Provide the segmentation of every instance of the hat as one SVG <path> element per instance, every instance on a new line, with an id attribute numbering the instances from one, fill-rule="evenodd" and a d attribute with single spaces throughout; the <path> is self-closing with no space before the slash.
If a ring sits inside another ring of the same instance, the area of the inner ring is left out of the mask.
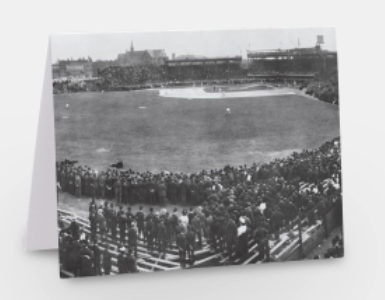
<path id="1" fill-rule="evenodd" d="M 119 247 L 119 251 L 123 252 L 127 250 L 126 249 L 123 245 L 120 249 Z"/>

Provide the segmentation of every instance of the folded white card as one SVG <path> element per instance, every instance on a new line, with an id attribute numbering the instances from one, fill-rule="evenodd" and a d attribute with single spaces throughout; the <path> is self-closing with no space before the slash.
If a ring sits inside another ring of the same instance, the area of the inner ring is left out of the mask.
<path id="1" fill-rule="evenodd" d="M 35 154 L 29 213 L 25 247 L 27 251 L 55 249 L 58 249 L 57 226 L 57 205 L 55 163 L 55 149 L 54 120 L 52 84 L 51 55 L 51 48 L 49 43 L 48 49 L 45 72 L 42 95 Z"/>
<path id="2" fill-rule="evenodd" d="M 47 58 L 36 147 L 26 244 L 27 251 L 59 248 L 60 274 L 62 278 L 187 269 L 206 266 L 245 265 L 260 262 L 285 261 L 319 257 L 313 250 L 327 237 L 321 254 L 326 257 L 343 257 L 341 175 L 337 54 L 333 28 L 317 28 L 310 37 L 301 29 L 275 29 L 184 32 L 57 35 L 51 37 Z M 258 49 L 241 51 L 251 40 L 258 42 Z M 281 48 L 279 40 L 286 41 L 285 49 Z M 307 47 L 300 47 L 300 36 Z M 138 42 L 138 50 L 134 46 L 134 40 Z"/>

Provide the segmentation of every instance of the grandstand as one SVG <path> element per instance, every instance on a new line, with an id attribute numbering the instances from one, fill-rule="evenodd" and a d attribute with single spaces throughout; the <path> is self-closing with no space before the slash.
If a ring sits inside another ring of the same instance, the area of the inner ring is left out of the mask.
<path id="1" fill-rule="evenodd" d="M 241 68 L 242 57 L 238 56 L 232 57 L 202 58 L 183 58 L 166 61 L 167 71 L 167 77 L 169 81 L 186 81 L 190 80 L 194 81 L 201 80 L 201 81 L 221 79 L 233 79 L 243 77 L 244 72 Z"/>
<path id="2" fill-rule="evenodd" d="M 248 244 L 249 249 L 247 257 L 240 258 L 230 261 L 228 254 L 217 253 L 213 253 L 207 240 L 204 240 L 202 248 L 195 251 L 195 260 L 191 265 L 187 265 L 187 269 L 212 266 L 237 265 L 241 265 L 254 264 L 260 262 L 272 262 L 296 260 L 300 260 L 308 255 L 336 226 L 340 226 L 342 221 L 342 211 L 341 202 L 331 204 L 323 214 L 318 214 L 319 218 L 315 224 L 310 224 L 308 215 L 317 213 L 322 210 L 321 204 L 315 207 L 304 216 L 301 220 L 297 219 L 296 224 L 291 231 L 282 232 L 278 240 L 269 238 L 269 259 L 260 260 L 259 246 L 257 241 L 253 238 L 249 239 Z M 162 258 L 157 251 L 149 251 L 147 246 L 142 237 L 139 237 L 137 267 L 139 271 L 145 273 L 150 272 L 178 270 L 182 268 L 177 246 L 174 244 L 166 250 L 166 257 Z M 71 220 L 75 219 L 87 235 L 91 234 L 89 221 L 70 212 L 58 208 L 59 219 L 65 226 L 70 225 Z M 108 250 L 113 257 L 111 274 L 119 274 L 117 263 L 118 249 L 120 244 L 111 239 L 111 237 L 107 237 L 104 245 L 108 245 Z M 60 266 L 61 270 L 61 275 L 63 278 L 74 277 L 72 273 L 67 270 L 62 262 Z M 323 182 L 326 192 L 329 180 Z M 302 184 L 303 190 L 310 187 L 306 184 Z M 105 249 L 105 246 L 100 246 L 101 251 Z"/>
<path id="3" fill-rule="evenodd" d="M 249 71 L 248 76 L 261 79 L 300 80 L 310 80 L 314 78 L 319 74 L 326 73 L 337 70 L 337 52 L 333 51 L 322 50 L 320 45 L 317 45 L 312 48 L 304 48 L 282 49 L 258 51 L 249 51 L 247 55 L 249 66 Z"/>

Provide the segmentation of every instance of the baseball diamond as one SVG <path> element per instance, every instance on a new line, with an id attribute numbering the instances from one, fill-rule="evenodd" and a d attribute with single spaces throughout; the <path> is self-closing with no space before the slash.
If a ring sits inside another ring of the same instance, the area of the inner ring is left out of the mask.
<path id="1" fill-rule="evenodd" d="M 56 140 L 56 168 L 60 273 L 62 278 L 153 272 L 231 265 L 241 265 L 311 259 L 343 257 L 341 150 L 339 115 L 337 52 L 324 47 L 324 37 L 318 34 L 315 46 L 307 47 L 293 46 L 286 49 L 248 50 L 245 57 L 229 51 L 228 56 L 167 55 L 167 49 L 159 49 L 148 33 L 142 33 L 155 48 L 135 51 L 133 39 L 125 51 L 115 53 L 116 59 L 109 60 L 93 59 L 86 53 L 79 59 L 58 60 L 52 65 Z M 206 33 L 172 33 L 171 45 L 178 40 L 176 36 L 186 34 L 198 44 Z M 323 255 L 313 250 L 331 240 L 332 244 Z M 221 49 L 212 44 L 212 48 L 221 53 Z M 115 35 L 126 38 L 130 34 Z"/>

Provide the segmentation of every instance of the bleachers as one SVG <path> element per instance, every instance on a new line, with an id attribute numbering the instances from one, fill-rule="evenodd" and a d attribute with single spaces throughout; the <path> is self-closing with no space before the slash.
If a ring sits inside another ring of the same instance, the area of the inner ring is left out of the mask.
<path id="1" fill-rule="evenodd" d="M 186 265 L 186 269 L 206 266 L 235 265 L 256 264 L 259 260 L 258 243 L 251 237 L 248 242 L 249 249 L 247 257 L 230 260 L 228 254 L 212 252 L 209 245 L 205 239 L 203 239 L 203 244 L 201 248 L 195 250 L 195 262 L 191 265 Z M 149 272 L 177 270 L 181 269 L 181 264 L 175 242 L 171 247 L 167 247 L 165 257 L 161 258 L 156 250 L 151 252 L 148 249 L 142 238 L 138 237 L 138 250 L 137 267 L 140 272 Z M 298 226 L 297 224 L 289 231 L 284 231 L 280 233 L 279 239 L 269 238 L 270 256 L 272 261 L 284 261 L 293 259 L 293 254 L 300 247 L 299 243 Z M 323 227 L 323 220 L 317 220 L 316 224 L 309 226 L 307 216 L 301 221 L 302 243 L 304 244 L 308 243 L 315 239 L 315 235 L 319 235 Z M 90 235 L 90 228 L 88 220 L 77 216 L 70 212 L 60 209 L 58 209 L 59 214 L 66 225 L 70 225 L 70 219 L 75 218 L 78 224 L 82 226 L 85 233 Z M 115 242 L 108 235 L 107 240 L 109 251 L 112 256 L 112 274 L 118 274 L 117 261 L 119 243 Z M 71 277 L 69 272 L 65 270 L 61 270 L 65 277 Z M 103 252 L 106 248 L 101 244 L 100 248 Z M 116 238 L 119 240 L 119 233 Z"/>

